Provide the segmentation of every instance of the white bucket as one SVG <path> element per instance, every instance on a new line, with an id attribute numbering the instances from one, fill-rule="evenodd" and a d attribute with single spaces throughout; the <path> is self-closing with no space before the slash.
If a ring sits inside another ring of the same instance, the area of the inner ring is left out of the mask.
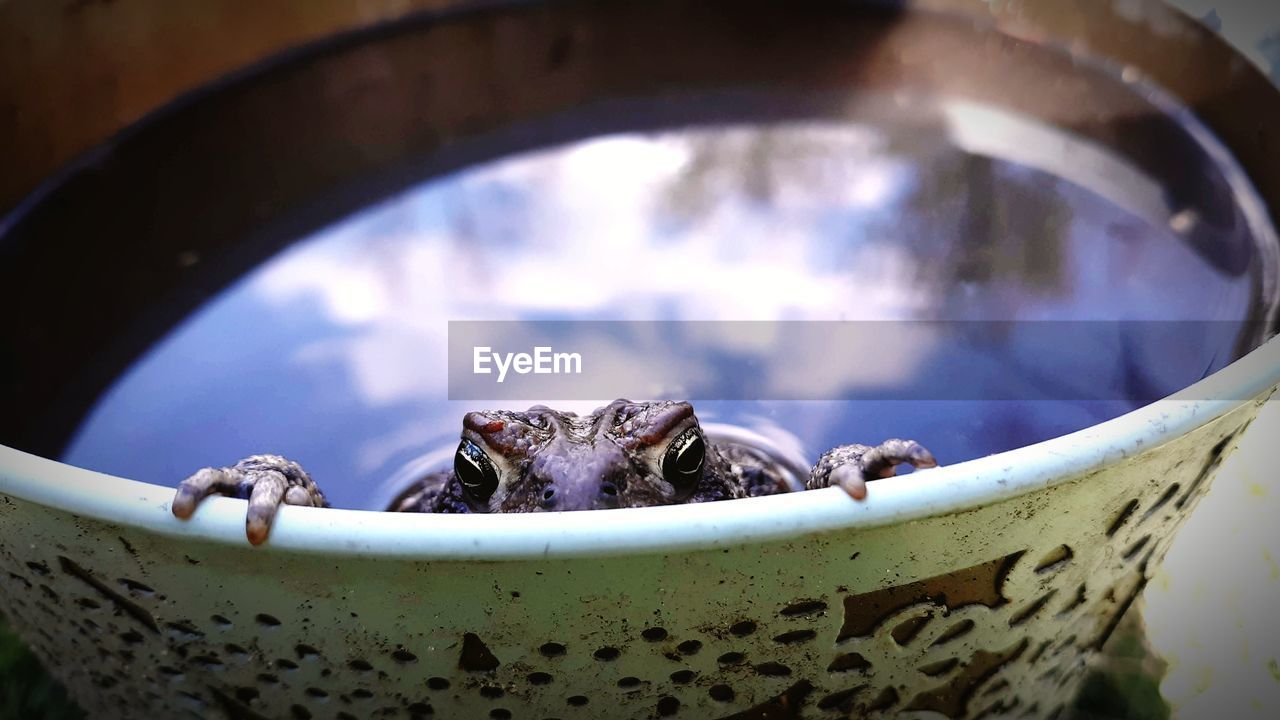
<path id="1" fill-rule="evenodd" d="M 1164 400 L 1095 427 L 1014 451 L 876 483 L 868 500 L 857 503 L 835 489 L 700 505 L 529 515 L 411 515 L 285 507 L 268 545 L 254 549 L 243 540 L 244 501 L 214 498 L 186 523 L 169 513 L 170 489 L 90 472 L 0 447 L 0 608 L 43 658 L 78 658 L 52 667 L 74 696 L 100 717 L 207 715 L 218 707 L 272 717 L 365 717 L 384 707 L 409 716 L 474 717 L 714 717 L 755 709 L 755 718 L 879 708 L 963 718 L 1016 708 L 1051 717 L 1072 697 L 1086 660 L 1139 592 L 1226 455 L 1280 381 L 1280 341 L 1274 340 L 1184 393 L 1186 397 L 1245 400 Z"/>

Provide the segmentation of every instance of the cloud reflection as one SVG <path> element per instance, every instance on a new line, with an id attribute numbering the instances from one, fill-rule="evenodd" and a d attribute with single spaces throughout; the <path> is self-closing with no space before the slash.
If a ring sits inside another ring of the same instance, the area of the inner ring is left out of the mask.
<path id="1" fill-rule="evenodd" d="M 375 507 L 389 491 L 386 484 L 425 462 L 446 462 L 463 413 L 475 407 L 447 399 L 447 338 L 449 320 L 913 320 L 1234 316 L 1249 297 L 1248 281 L 1221 276 L 1168 233 L 1071 184 L 1033 169 L 954 151 L 927 119 L 882 129 L 833 121 L 692 128 L 653 134 L 603 137 L 508 158 L 427 182 L 290 247 L 218 297 L 151 351 L 103 398 L 65 457 L 72 463 L 146 480 L 173 483 L 201 464 L 228 463 L 253 452 L 282 452 L 303 461 L 342 507 Z M 798 346 L 785 363 L 760 363 L 773 348 L 797 343 L 782 323 L 775 333 L 742 334 L 725 324 L 696 324 L 649 342 L 603 342 L 574 350 L 619 368 L 633 367 L 635 347 L 646 347 L 646 361 L 680 369 L 678 384 L 652 388 L 653 396 L 728 397 L 725 388 L 754 382 L 765 396 L 829 396 L 830 402 L 699 402 L 699 416 L 769 436 L 791 454 L 813 457 L 831 445 L 897 436 L 926 437 L 935 453 L 951 462 L 1066 432 L 1130 408 L 1127 403 L 859 403 L 864 390 L 881 397 L 926 381 L 1035 386 L 1045 378 L 1115 393 L 1110 385 L 1090 385 L 1116 373 L 1116 344 L 1068 351 L 1031 342 L 1015 328 L 968 347 L 937 333 L 894 333 L 891 345 L 870 336 L 859 353 Z M 487 406 L 521 408 L 540 401 L 584 414 L 612 397 L 566 403 L 550 396 Z M 1184 382 L 1179 369 L 1156 384 Z"/>

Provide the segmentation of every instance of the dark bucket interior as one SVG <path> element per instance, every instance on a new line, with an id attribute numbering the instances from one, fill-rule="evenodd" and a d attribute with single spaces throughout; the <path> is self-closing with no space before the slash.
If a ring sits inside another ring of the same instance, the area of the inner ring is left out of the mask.
<path id="1" fill-rule="evenodd" d="M 0 301 L 11 317 L 0 350 L 0 442 L 46 456 L 62 456 L 96 402 L 164 337 L 171 348 L 195 310 L 233 306 L 254 269 L 295 241 L 324 248 L 318 231 L 391 197 L 345 227 L 377 227 L 378 217 L 454 187 L 522 152 L 544 149 L 551 163 L 598 138 L 618 137 L 698 145 L 704 165 L 728 152 L 749 176 L 731 189 L 778 216 L 776 198 L 805 186 L 785 165 L 801 156 L 817 161 L 851 128 L 876 134 L 879 149 L 835 158 L 853 166 L 908 157 L 914 179 L 898 203 L 873 198 L 863 213 L 847 213 L 795 241 L 809 252 L 876 220 L 897 225 L 914 274 L 866 278 L 874 286 L 929 287 L 940 301 L 907 320 L 949 323 L 985 343 L 1001 322 L 1028 320 L 992 306 L 1061 296 L 1044 311 L 1041 362 L 1092 322 L 1105 321 L 1157 344 L 1106 360 L 1106 364 L 1167 365 L 1158 378 L 1136 370 L 1117 381 L 1080 383 L 1042 398 L 941 373 L 949 354 L 938 355 L 931 385 L 809 396 L 743 397 L 723 388 L 695 387 L 686 394 L 715 408 L 732 425 L 761 413 L 799 434 L 806 447 L 894 434 L 920 435 L 919 418 L 942 415 L 931 427 L 977 424 L 936 403 L 1043 399 L 1098 407 L 1065 420 L 996 422 L 942 441 L 952 462 L 1079 428 L 1168 394 L 1225 365 L 1269 336 L 1274 317 L 1276 250 L 1266 208 L 1280 207 L 1280 102 L 1274 89 L 1215 38 L 1179 16 L 1160 16 L 1186 32 L 1152 36 L 1145 19 L 1110 19 L 1117 36 L 1071 38 L 1072 17 L 1050 20 L 1034 35 L 956 3 L 948 12 L 911 11 L 883 3 L 782 4 L 658 2 L 491 5 L 484 10 L 418 17 L 297 51 L 181 99 L 125 132 L 50 182 L 0 224 Z M 146 415 L 169 384 L 182 393 L 183 364 L 203 356 L 198 339 L 143 385 L 150 392 L 119 403 L 79 438 L 68 461 L 157 483 L 226 452 L 275 450 L 315 457 L 336 438 L 301 422 L 315 449 L 248 424 L 238 434 L 272 447 L 191 446 L 194 433 L 137 441 L 122 421 L 158 424 Z M 227 386 L 270 387 L 263 400 L 305 415 L 323 386 L 281 391 L 289 370 L 268 362 L 221 366 Z M 223 314 L 222 342 L 238 337 L 266 356 L 292 325 L 273 326 L 241 304 L 239 316 Z M 501 224 L 451 238 L 479 255 L 516 257 L 521 227 Z M 825 399 L 840 402 L 910 401 L 921 404 L 856 423 L 844 414 L 813 410 Z M 421 423 L 423 443 L 449 435 L 461 414 L 442 390 L 438 412 L 396 417 Z M 596 305 L 585 312 L 535 315 L 538 320 L 668 321 L 689 315 L 624 315 Z M 388 431 L 375 416 L 341 409 L 314 412 L 331 427 Z M 617 299 L 655 296 L 653 275 L 616 276 Z M 707 354 L 734 388 L 753 384 L 750 364 Z M 1088 258 L 1104 259 L 1113 274 L 1127 251 L 1132 272 L 1090 288 Z M 1091 238 L 1068 272 L 1071 241 L 1048 242 L 1073 227 Z M 199 428 L 235 415 L 235 405 L 213 401 Z M 321 458 L 322 474 L 358 478 L 355 469 Z M 398 455 L 368 472 L 385 476 L 410 460 Z M 546 293 L 573 292 L 565 277 L 548 276 Z M 514 191 L 538 194 L 538 175 L 526 173 Z M 359 407 L 334 386 L 327 405 Z M 935 387 L 947 378 L 966 391 L 940 396 Z M 670 196 L 692 202 L 699 194 L 684 185 Z M 453 318 L 448 307 L 424 309 L 443 323 Z M 1094 53 L 1072 55 L 1058 47 L 1088 44 Z M 695 320 L 777 320 L 710 314 Z M 1132 296 L 1113 292 L 1125 278 L 1133 281 Z M 1054 367 L 1036 386 L 1071 371 Z M 989 304 L 963 305 L 966 291 Z M 840 321 L 839 312 L 800 320 Z M 1235 155 L 1243 174 L 1206 128 Z"/>

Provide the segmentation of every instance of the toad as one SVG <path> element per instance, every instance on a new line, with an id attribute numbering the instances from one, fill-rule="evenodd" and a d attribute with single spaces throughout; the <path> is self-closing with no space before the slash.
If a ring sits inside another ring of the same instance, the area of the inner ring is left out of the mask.
<path id="1" fill-rule="evenodd" d="M 537 405 L 524 412 L 500 411 L 469 412 L 465 415 L 452 469 L 427 474 L 393 500 L 387 511 L 434 513 L 494 513 L 589 510 L 705 502 L 837 486 L 857 500 L 866 497 L 868 481 L 894 475 L 898 464 L 926 468 L 938 465 L 930 452 L 913 440 L 890 439 L 875 447 L 857 444 L 841 445 L 823 453 L 805 478 L 795 478 L 785 465 L 756 448 L 730 441 L 710 443 L 689 402 L 635 402 L 619 399 L 583 417 Z M 254 545 L 264 543 L 280 504 L 329 507 L 323 492 L 299 464 L 278 455 L 254 455 L 226 468 L 203 468 L 179 484 L 171 507 L 175 517 L 189 518 L 203 499 L 215 494 L 248 500 L 246 535 Z"/>

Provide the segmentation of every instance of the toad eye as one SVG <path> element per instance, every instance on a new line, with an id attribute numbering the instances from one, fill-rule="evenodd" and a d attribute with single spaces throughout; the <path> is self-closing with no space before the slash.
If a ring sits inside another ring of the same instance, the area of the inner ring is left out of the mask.
<path id="1" fill-rule="evenodd" d="M 673 486 L 679 493 L 684 494 L 692 491 L 701 478 L 706 449 L 705 440 L 697 427 L 685 430 L 670 444 L 662 461 L 662 471 L 665 480 Z"/>
<path id="2" fill-rule="evenodd" d="M 495 467 L 484 451 L 471 441 L 463 438 L 457 450 L 454 461 L 454 471 L 469 496 L 478 501 L 483 502 L 488 500 L 496 489 L 498 484 L 498 476 Z"/>

